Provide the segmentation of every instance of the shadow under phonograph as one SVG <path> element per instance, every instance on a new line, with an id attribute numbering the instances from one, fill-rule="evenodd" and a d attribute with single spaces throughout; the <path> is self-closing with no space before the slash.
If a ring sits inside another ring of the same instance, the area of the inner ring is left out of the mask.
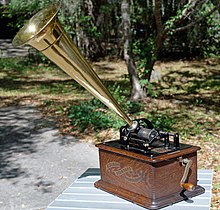
<path id="1" fill-rule="evenodd" d="M 12 43 L 17 46 L 28 44 L 40 51 L 64 71 L 124 120 L 127 124 L 120 128 L 120 139 L 116 141 L 111 141 L 96 145 L 99 149 L 100 169 L 101 179 L 95 183 L 96 187 L 142 206 L 151 209 L 157 209 L 186 199 L 204 193 L 204 189 L 197 184 L 197 151 L 201 148 L 194 146 L 180 143 L 178 134 L 164 132 L 155 128 L 149 120 L 145 119 L 138 119 L 132 120 L 126 115 L 117 102 L 103 84 L 100 79 L 65 32 L 59 22 L 57 15 L 59 8 L 59 4 L 54 4 L 42 10 L 32 17 L 26 24 L 17 34 Z"/>

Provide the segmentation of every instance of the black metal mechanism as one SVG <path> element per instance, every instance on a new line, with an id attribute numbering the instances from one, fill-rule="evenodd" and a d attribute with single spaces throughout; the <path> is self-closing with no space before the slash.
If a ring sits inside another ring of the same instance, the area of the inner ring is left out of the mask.
<path id="1" fill-rule="evenodd" d="M 130 150 L 134 150 L 139 151 L 150 154 L 156 154 L 166 153 L 172 151 L 181 149 L 180 148 L 179 137 L 178 133 L 174 133 L 174 134 L 166 132 L 164 132 L 158 129 L 154 128 L 153 124 L 148 120 L 144 118 L 134 120 L 132 126 L 126 125 L 121 127 L 120 130 L 120 143 L 122 148 Z M 170 141 L 170 137 L 172 137 L 174 141 Z"/>

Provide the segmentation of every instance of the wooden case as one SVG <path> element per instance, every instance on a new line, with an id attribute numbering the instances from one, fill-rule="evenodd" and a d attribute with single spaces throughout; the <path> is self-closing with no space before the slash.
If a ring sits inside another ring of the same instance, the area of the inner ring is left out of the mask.
<path id="1" fill-rule="evenodd" d="M 111 142 L 107 144 L 98 144 L 99 151 L 100 167 L 101 179 L 95 183 L 95 187 L 103 190 L 149 209 L 158 209 L 163 207 L 203 193 L 205 189 L 197 185 L 197 151 L 201 148 L 194 146 L 190 146 L 185 149 L 165 154 L 159 155 L 155 157 L 151 157 L 138 153 L 115 147 L 111 147 Z M 179 160 L 181 158 L 187 158 L 193 161 L 188 177 L 187 182 L 191 183 L 197 187 L 192 192 L 183 190 L 180 184 L 185 168 Z"/>

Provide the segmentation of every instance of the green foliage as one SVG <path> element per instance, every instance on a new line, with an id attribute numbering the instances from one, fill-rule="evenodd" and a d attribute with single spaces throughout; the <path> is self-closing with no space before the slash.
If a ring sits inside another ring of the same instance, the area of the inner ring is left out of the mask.
<path id="1" fill-rule="evenodd" d="M 121 1 L 101 1 L 90 0 L 92 5 L 88 5 L 85 1 L 79 0 L 61 0 L 62 4 L 59 17 L 65 28 L 81 49 L 86 51 L 85 55 L 94 54 L 101 56 L 99 54 L 116 53 L 121 52 L 122 45 L 121 41 L 123 36 L 123 31 L 121 31 Z M 209 11 L 214 8 L 213 2 L 209 0 L 201 4 L 202 6 L 197 8 L 180 21 L 178 21 L 184 10 L 190 9 L 192 5 L 192 0 L 185 4 L 173 1 L 169 2 L 163 2 L 162 9 L 162 19 L 163 29 L 169 30 L 172 37 L 168 39 L 168 43 L 163 49 L 166 53 L 175 48 L 176 50 L 183 49 L 183 44 L 185 45 L 184 50 L 189 51 L 196 50 L 206 57 L 214 57 L 219 55 L 220 45 L 219 41 L 220 37 L 219 10 L 213 13 L 203 21 L 183 33 L 173 34 L 171 28 L 173 29 L 187 25 L 192 21 L 197 20 L 203 16 Z M 132 34 L 134 42 L 132 47 L 134 55 L 138 64 L 138 68 L 141 69 L 139 77 L 144 78 L 146 74 L 150 73 L 153 61 L 156 59 L 154 45 L 157 29 L 155 24 L 154 9 L 153 5 L 146 1 L 133 1 L 131 4 L 131 14 Z M 35 13 L 49 4 L 57 1 L 55 0 L 11 0 L 9 5 L 8 3 L 0 13 L 2 17 L 8 17 L 11 21 L 10 26 L 14 28 L 19 28 Z M 109 43 L 116 45 L 110 49 L 106 49 Z M 86 36 L 88 43 L 83 45 Z M 144 68 L 146 72 L 142 72 Z"/>
<path id="2" fill-rule="evenodd" d="M 0 58 L 0 69 L 5 71 L 9 70 L 20 71 L 24 71 L 28 69 L 30 69 L 31 66 L 34 66 L 30 63 L 33 62 L 29 59 L 24 57 L 25 58 L 16 58 L 18 59 L 10 58 Z"/>
<path id="3" fill-rule="evenodd" d="M 18 28 L 19 28 L 23 26 L 24 22 L 28 19 L 39 10 L 43 8 L 50 3 L 54 2 L 54 0 L 11 0 L 9 4 L 5 7 L 4 14 L 6 17 L 11 18 L 16 18 L 16 24 L 12 26 Z"/>
<path id="4" fill-rule="evenodd" d="M 202 50 L 205 57 L 215 57 L 220 54 L 220 25 L 219 21 L 220 17 L 220 15 L 217 11 L 214 13 L 206 18 L 207 30 L 206 36 L 207 35 L 206 39 L 203 40 L 202 45 Z"/>
<path id="5" fill-rule="evenodd" d="M 87 128 L 92 128 L 95 130 L 103 130 L 109 128 L 119 129 L 123 125 L 125 125 L 125 122 L 119 118 L 116 114 L 111 111 L 101 102 L 97 99 L 91 99 L 93 100 L 78 102 L 74 100 L 72 105 L 68 107 L 67 112 L 68 117 L 71 121 L 73 126 L 77 129 L 83 131 Z M 145 117 L 151 121 L 155 127 L 160 128 L 167 131 L 172 130 L 172 127 L 175 122 L 173 118 L 169 116 L 166 112 L 157 112 L 152 109 L 145 113 L 143 104 L 139 102 L 135 102 L 127 100 L 127 95 L 126 97 L 125 92 L 122 87 L 118 86 L 116 88 L 112 87 L 111 89 L 114 89 L 114 92 L 112 91 L 114 97 L 119 103 L 122 108 L 127 114 L 131 114 L 133 118 Z"/>
<path id="6" fill-rule="evenodd" d="M 91 127 L 96 130 L 106 129 L 111 127 L 116 128 L 120 126 L 121 122 L 119 119 L 117 120 L 115 115 L 112 113 L 106 110 L 106 107 L 97 99 L 93 99 L 89 101 L 81 102 L 78 104 L 70 106 L 67 110 L 68 114 L 68 118 L 72 120 L 72 125 L 77 127 L 78 128 L 82 131 L 83 131 L 87 128 L 91 128 Z"/>
<path id="7" fill-rule="evenodd" d="M 113 85 L 113 86 L 108 88 L 113 95 L 116 100 L 120 105 L 125 112 L 129 114 L 136 114 L 143 110 L 143 106 L 140 102 L 136 101 L 132 101 L 128 100 L 129 90 L 123 87 L 124 86 L 117 85 Z"/>
<path id="8" fill-rule="evenodd" d="M 154 85 L 148 81 L 147 86 L 147 95 L 151 97 L 157 97 L 157 94 L 154 88 Z"/>
<path id="9" fill-rule="evenodd" d="M 165 28 L 168 32 L 169 37 L 166 43 L 166 49 L 162 49 L 165 51 L 169 51 L 172 47 L 176 51 L 181 51 L 187 55 L 205 57 L 218 57 L 220 49 L 220 26 L 219 22 L 220 18 L 220 15 L 218 10 L 214 12 L 210 15 L 203 19 L 215 6 L 211 1 L 206 1 L 206 3 L 200 4 L 200 7 L 192 9 L 192 2 L 190 2 L 184 6 L 178 9 L 175 15 L 171 16 L 165 23 Z M 174 32 L 176 28 L 180 28 L 196 22 L 197 20 L 201 20 L 191 27 L 186 30 L 175 33 Z M 185 9 L 190 11 L 185 17 L 183 14 Z"/>
<path id="10" fill-rule="evenodd" d="M 137 40 L 134 42 L 132 47 L 135 58 L 137 61 L 138 66 L 138 70 L 142 72 L 142 74 L 146 74 L 149 73 L 150 70 L 152 70 L 152 60 L 154 60 L 156 59 L 155 55 L 154 36 L 150 37 L 146 40 Z"/>
<path id="11" fill-rule="evenodd" d="M 197 51 L 199 51 L 202 56 L 209 57 L 214 57 L 220 54 L 220 26 L 219 22 L 220 18 L 220 14 L 216 11 L 209 16 L 204 19 L 200 24 L 198 24 L 189 31 L 188 32 L 188 41 L 189 39 L 188 45 L 192 48 L 196 49 L 197 47 Z M 203 16 L 208 13 L 211 9 L 213 9 L 214 5 L 210 3 L 206 3 L 208 4 L 204 4 L 202 8 L 197 12 L 197 18 L 199 18 Z"/>
<path id="12" fill-rule="evenodd" d="M 68 106 L 67 112 L 68 118 L 71 119 L 72 125 L 76 127 L 82 131 L 89 127 L 94 129 L 95 130 L 100 130 L 109 128 L 113 128 L 117 129 L 121 127 L 121 126 L 125 124 L 125 122 L 121 119 L 114 113 L 110 110 L 101 102 L 97 99 L 93 98 L 92 100 L 87 101 L 83 101 L 79 103 L 75 101 L 69 108 Z M 114 91 L 113 94 L 114 98 L 118 101 L 122 108 L 126 113 L 130 113 L 134 115 L 135 115 L 140 112 L 143 108 L 143 107 L 140 103 L 127 100 L 127 97 L 123 96 L 123 92 L 121 87 L 117 86 Z"/>
<path id="13" fill-rule="evenodd" d="M 155 40 L 156 30 L 155 24 L 153 24 L 154 15 L 154 11 L 150 6 L 149 8 L 144 0 L 139 2 L 135 2 L 132 6 L 132 14 L 131 16 L 132 28 L 134 31 L 132 35 L 132 45 L 131 49 L 133 58 L 135 62 L 137 68 L 141 86 L 146 89 L 147 95 L 155 97 L 156 95 L 153 89 L 153 85 L 150 83 L 150 79 L 154 64 L 157 59 L 156 44 Z"/>
<path id="14" fill-rule="evenodd" d="M 158 113 L 153 113 L 148 116 L 148 119 L 151 121 L 155 128 L 157 128 L 161 129 L 165 131 L 171 131 L 172 129 L 172 127 L 175 123 L 175 119 L 174 121 L 173 117 L 169 116 L 167 113 L 163 113 L 163 112 L 160 113 L 156 112 Z"/>
<path id="15" fill-rule="evenodd" d="M 27 12 L 29 15 L 34 13 L 33 12 L 33 11 L 38 12 L 36 11 L 43 8 L 47 5 L 51 3 L 55 3 L 57 1 L 51 0 L 11 0 L 9 5 L 9 9 L 11 9 L 11 11 L 16 13 L 25 14 Z"/>
<path id="16" fill-rule="evenodd" d="M 78 19 L 80 25 L 81 25 L 86 33 L 90 36 L 94 38 L 96 38 L 100 37 L 101 34 L 98 30 L 96 25 L 95 27 L 94 21 L 93 21 L 91 16 L 87 15 L 82 15 L 81 17 L 80 15 L 79 21 Z"/>
<path id="17" fill-rule="evenodd" d="M 36 63 L 47 65 L 52 65 L 52 61 L 43 54 L 42 53 L 42 52 L 37 51 L 35 55 L 31 57 L 31 60 Z"/>
<path id="18" fill-rule="evenodd" d="M 105 5 L 101 5 L 99 9 L 99 12 L 102 14 L 107 14 L 111 12 L 112 8 L 109 4 Z"/>
<path id="19" fill-rule="evenodd" d="M 164 26 L 165 30 L 168 30 L 169 35 L 173 35 L 173 30 L 171 29 L 174 29 L 179 26 L 178 24 L 180 19 L 182 18 L 182 13 L 183 15 L 184 10 L 191 9 L 188 7 L 190 7 L 192 2 L 190 1 L 181 7 L 177 8 L 175 14 L 169 17 L 166 17 L 167 20 L 164 22 Z"/>
<path id="20" fill-rule="evenodd" d="M 138 40 L 133 43 L 133 51 L 135 58 L 137 67 L 140 77 L 140 85 L 141 83 L 142 87 L 145 87 L 147 91 L 147 95 L 152 97 L 156 97 L 157 95 L 155 91 L 154 90 L 152 83 L 151 84 L 148 78 L 149 78 L 153 69 L 153 65 L 155 60 L 156 60 L 155 49 L 153 38 L 154 37 L 149 37 L 148 40 Z"/>

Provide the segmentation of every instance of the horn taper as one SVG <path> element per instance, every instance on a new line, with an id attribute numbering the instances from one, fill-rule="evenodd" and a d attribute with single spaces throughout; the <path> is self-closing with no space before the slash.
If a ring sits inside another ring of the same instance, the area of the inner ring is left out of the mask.
<path id="1" fill-rule="evenodd" d="M 28 44 L 40 51 L 58 66 L 75 80 L 117 114 L 130 125 L 132 125 L 132 122 L 128 116 L 124 112 L 119 105 L 115 99 L 103 84 L 98 76 L 89 64 L 84 58 L 76 46 L 64 31 L 57 17 L 57 15 L 59 8 L 59 4 L 55 4 L 48 7 L 44 8 L 30 19 L 20 30 L 16 35 L 12 42 L 14 46 L 19 46 L 23 45 Z"/>

